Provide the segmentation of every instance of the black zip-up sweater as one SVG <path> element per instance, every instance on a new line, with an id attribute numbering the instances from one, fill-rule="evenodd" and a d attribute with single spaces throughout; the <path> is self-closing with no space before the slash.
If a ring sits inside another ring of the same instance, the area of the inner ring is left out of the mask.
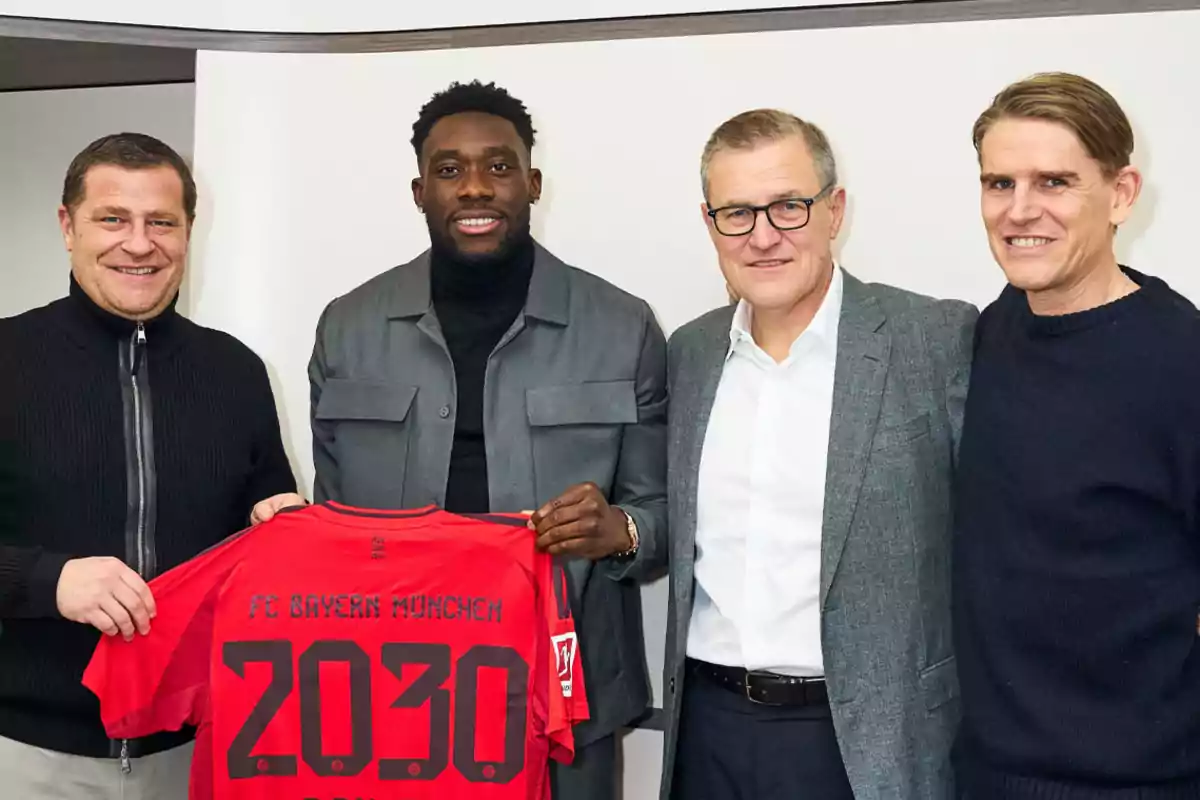
<path id="1" fill-rule="evenodd" d="M 255 502 L 297 488 L 283 448 L 274 401 L 263 363 L 252 351 L 227 334 L 198 326 L 170 309 L 142 325 L 108 314 L 93 303 L 72 278 L 67 298 L 0 322 L 0 500 L 5 506 L 0 520 L 0 736 L 61 752 L 103 757 L 146 755 L 185 742 L 192 732 L 167 733 L 128 743 L 109 741 L 100 725 L 98 700 L 79 682 L 100 635 L 93 627 L 64 620 L 57 611 L 56 590 L 61 568 L 70 557 L 115 556 L 150 579 L 244 527 Z"/>
<path id="2" fill-rule="evenodd" d="M 1200 485 L 1200 313 L 1162 281 L 1125 269 L 1142 288 L 1106 306 L 1064 316 L 1034 316 L 1023 294 L 1010 287 L 980 317 L 958 466 L 953 600 L 963 719 L 957 750 L 961 786 L 970 800 L 1176 800 L 1200 798 Z"/>

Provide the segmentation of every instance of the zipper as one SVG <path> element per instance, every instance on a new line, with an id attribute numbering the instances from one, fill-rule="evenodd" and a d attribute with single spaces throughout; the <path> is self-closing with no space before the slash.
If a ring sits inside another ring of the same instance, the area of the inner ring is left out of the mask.
<path id="1" fill-rule="evenodd" d="M 130 339 L 128 367 L 133 410 L 132 431 L 134 446 L 136 489 L 135 556 L 136 570 L 143 579 L 149 579 L 146 529 L 147 513 L 147 466 L 144 417 L 144 404 L 143 387 L 138 381 L 145 358 L 146 338 L 144 324 L 139 321 Z M 132 771 L 132 760 L 130 756 L 128 739 L 121 739 L 119 757 L 121 774 L 129 775 Z"/>
<path id="2" fill-rule="evenodd" d="M 142 399 L 142 394 L 137 377 L 145 354 L 146 337 L 143 323 L 139 321 L 131 341 L 130 349 L 130 373 L 134 411 L 134 429 L 138 490 L 136 536 L 137 560 L 137 572 L 146 580 L 147 559 L 145 529 L 146 525 L 146 467 Z"/>

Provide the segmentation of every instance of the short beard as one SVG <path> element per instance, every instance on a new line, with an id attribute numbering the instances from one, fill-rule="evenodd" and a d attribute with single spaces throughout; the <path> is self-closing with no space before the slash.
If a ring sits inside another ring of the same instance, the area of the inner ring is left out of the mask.
<path id="1" fill-rule="evenodd" d="M 483 253 L 467 253 L 462 251 L 444 226 L 430 215 L 426 215 L 432 250 L 437 256 L 449 259 L 464 266 L 477 267 L 489 267 L 505 263 L 517 252 L 527 247 L 532 238 L 530 206 L 526 206 L 518 216 L 512 219 L 506 235 L 494 251 Z"/>

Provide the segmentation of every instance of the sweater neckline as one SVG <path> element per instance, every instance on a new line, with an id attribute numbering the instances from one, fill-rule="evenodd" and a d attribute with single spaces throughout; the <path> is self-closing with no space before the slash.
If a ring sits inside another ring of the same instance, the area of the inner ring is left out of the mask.
<path id="1" fill-rule="evenodd" d="M 116 315 L 99 306 L 84 290 L 72 273 L 69 280 L 68 305 L 72 311 L 71 317 L 77 330 L 94 332 L 101 331 L 118 340 L 130 338 L 138 328 L 138 322 Z M 156 339 L 168 336 L 177 325 L 179 315 L 176 309 L 178 298 L 178 292 L 168 306 L 158 316 L 140 322 L 148 338 L 153 335 Z"/>
<path id="2" fill-rule="evenodd" d="M 1133 292 L 1099 306 L 1081 311 L 1058 315 L 1037 315 L 1030 309 L 1027 295 L 1020 293 L 1019 311 L 1022 322 L 1032 336 L 1055 336 L 1064 335 L 1108 324 L 1140 308 L 1153 293 L 1153 278 L 1123 265 L 1118 265 L 1123 273 L 1138 286 Z"/>
<path id="3" fill-rule="evenodd" d="M 518 310 L 525 302 L 533 269 L 535 253 L 531 239 L 516 244 L 508 256 L 496 262 L 478 263 L 458 258 L 452 253 L 435 246 L 431 250 L 431 298 L 435 307 L 453 306 L 494 317 L 509 317 L 508 309 L 514 306 Z"/>

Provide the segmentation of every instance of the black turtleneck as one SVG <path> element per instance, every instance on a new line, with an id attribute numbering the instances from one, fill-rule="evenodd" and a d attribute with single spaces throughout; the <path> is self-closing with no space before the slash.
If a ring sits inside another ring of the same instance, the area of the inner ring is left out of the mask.
<path id="1" fill-rule="evenodd" d="M 474 264 L 461 261 L 451 253 L 435 247 L 431 257 L 431 295 L 440 326 L 454 365 L 457 397 L 455 432 L 444 507 L 456 513 L 487 513 L 490 509 L 483 417 L 483 393 L 487 361 L 497 344 L 513 323 L 525 303 L 534 261 L 533 240 L 527 240 L 501 262 Z"/>
<path id="2" fill-rule="evenodd" d="M 245 526 L 254 502 L 297 488 L 283 449 L 272 393 L 262 360 L 231 336 L 193 324 L 171 308 L 141 326 L 145 343 L 136 347 L 137 325 L 97 307 L 72 279 L 68 297 L 0 322 L 0 466 L 0 684 L 0 736 L 63 752 L 102 757 L 114 754 L 100 723 L 97 700 L 79 682 L 100 634 L 91 627 L 63 620 L 57 613 L 56 587 L 64 562 L 75 557 L 112 556 L 133 566 L 139 552 L 147 579 L 187 560 Z M 187 735 L 166 734 L 133 744 L 133 755 L 149 753 L 181 741 Z M 137 439 L 131 434 L 133 417 L 142 419 L 142 480 L 133 480 Z M 131 414 L 130 357 L 137 366 L 138 413 Z"/>

